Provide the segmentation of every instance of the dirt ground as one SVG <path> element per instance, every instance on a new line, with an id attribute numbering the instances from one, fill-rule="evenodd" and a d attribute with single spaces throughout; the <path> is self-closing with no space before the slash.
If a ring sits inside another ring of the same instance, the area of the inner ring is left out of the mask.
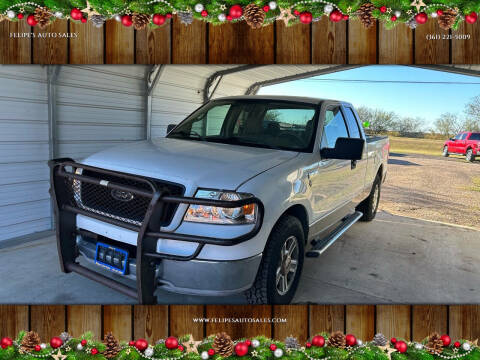
<path id="1" fill-rule="evenodd" d="M 473 163 L 466 162 L 464 157 L 453 157 L 445 158 L 426 155 L 390 153 L 388 173 L 386 181 L 383 186 L 380 209 L 393 214 L 427 220 L 438 221 L 480 229 L 480 160 Z"/>

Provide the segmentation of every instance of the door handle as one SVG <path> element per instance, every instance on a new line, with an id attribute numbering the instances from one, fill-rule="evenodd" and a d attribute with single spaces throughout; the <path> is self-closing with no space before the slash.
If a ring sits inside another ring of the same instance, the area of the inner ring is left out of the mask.
<path id="1" fill-rule="evenodd" d="M 356 168 L 357 162 L 357 160 L 352 160 L 351 163 L 351 168 L 352 170 Z"/>

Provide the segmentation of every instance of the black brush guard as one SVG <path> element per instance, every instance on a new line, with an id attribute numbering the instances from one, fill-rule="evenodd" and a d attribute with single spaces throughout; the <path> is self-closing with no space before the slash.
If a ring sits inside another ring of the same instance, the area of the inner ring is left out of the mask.
<path id="1" fill-rule="evenodd" d="M 198 256 L 205 244 L 228 246 L 239 244 L 253 238 L 260 230 L 263 220 L 264 208 L 262 202 L 256 197 L 234 201 L 211 200 L 180 196 L 170 196 L 168 190 L 147 178 L 117 172 L 84 165 L 67 158 L 49 160 L 51 187 L 50 191 L 54 204 L 56 227 L 57 246 L 61 268 L 63 272 L 75 272 L 105 285 L 135 299 L 142 304 L 156 304 L 155 289 L 155 271 L 156 263 L 162 259 L 185 261 L 194 259 Z M 136 277 L 137 285 L 135 289 L 89 269 L 76 262 L 76 237 L 78 233 L 76 225 L 76 214 L 84 215 L 111 224 L 134 231 L 138 233 L 136 252 Z M 167 203 L 234 208 L 256 203 L 258 209 L 255 226 L 249 233 L 230 239 L 190 235 L 161 231 L 155 219 Z M 112 190 L 125 191 L 135 195 L 150 199 L 141 225 L 136 225 L 98 213 L 87 210 L 75 205 L 71 200 L 73 190 L 68 188 L 66 179 L 105 187 Z M 193 254 L 188 256 L 181 256 L 157 253 L 156 246 L 158 238 L 199 243 Z M 141 188 L 105 180 L 76 173 L 77 168 L 94 172 L 143 184 Z"/>

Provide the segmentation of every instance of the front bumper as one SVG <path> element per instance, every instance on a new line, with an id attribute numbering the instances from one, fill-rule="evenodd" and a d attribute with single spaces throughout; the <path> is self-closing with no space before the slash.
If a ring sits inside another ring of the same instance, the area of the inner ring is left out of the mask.
<path id="1" fill-rule="evenodd" d="M 227 294 L 244 290 L 253 283 L 261 256 L 238 261 L 212 262 L 196 259 L 206 243 L 222 246 L 236 245 L 251 239 L 258 234 L 262 225 L 264 210 L 263 205 L 259 199 L 251 198 L 234 201 L 222 201 L 169 195 L 168 190 L 159 187 L 155 182 L 143 177 L 120 173 L 84 165 L 77 163 L 70 159 L 59 159 L 50 161 L 51 193 L 54 203 L 57 228 L 57 245 L 62 271 L 78 273 L 135 298 L 141 303 L 156 303 L 154 293 L 158 284 L 168 290 L 193 294 Z M 136 281 L 136 289 L 102 275 L 79 264 L 76 260 L 79 254 L 78 236 L 82 236 L 76 225 L 77 215 L 83 215 L 136 232 L 138 236 L 135 250 L 136 254 L 130 261 L 136 265 L 130 271 L 131 278 Z M 257 222 L 251 231 L 238 237 L 226 239 L 204 236 L 199 236 L 160 231 L 156 218 L 167 203 L 188 204 L 233 208 L 255 203 L 258 209 Z M 148 206 L 140 225 L 126 222 L 118 218 L 113 218 L 100 211 L 91 211 L 79 205 L 72 189 L 75 182 L 84 183 L 113 190 L 123 191 L 148 200 Z M 157 252 L 157 242 L 158 238 L 197 243 L 197 248 L 191 255 L 183 256 Z M 102 180 L 102 174 L 106 177 L 112 175 L 119 179 L 142 184 L 144 188 L 139 188 L 119 182 Z M 78 168 L 93 172 L 101 177 L 86 176 L 75 172 Z M 240 281 L 232 282 L 232 278 L 238 277 Z M 212 283 L 215 277 L 220 280 Z"/>

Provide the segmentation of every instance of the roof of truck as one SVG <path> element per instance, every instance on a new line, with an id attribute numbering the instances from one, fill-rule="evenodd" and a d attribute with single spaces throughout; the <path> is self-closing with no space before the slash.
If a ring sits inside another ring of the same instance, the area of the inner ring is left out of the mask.
<path id="1" fill-rule="evenodd" d="M 249 100 L 247 99 L 267 100 L 288 101 L 315 104 L 317 105 L 323 102 L 327 101 L 343 103 L 347 104 L 348 103 L 336 100 L 319 98 L 310 97 L 290 96 L 285 96 L 263 95 L 244 95 L 242 96 L 235 96 L 223 97 L 214 99 L 215 101 L 220 100 L 235 100 L 242 99 Z"/>

